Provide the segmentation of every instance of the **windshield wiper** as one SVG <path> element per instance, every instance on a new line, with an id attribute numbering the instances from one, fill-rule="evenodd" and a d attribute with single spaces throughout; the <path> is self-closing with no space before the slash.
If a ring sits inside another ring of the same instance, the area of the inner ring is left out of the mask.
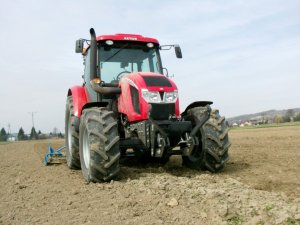
<path id="1" fill-rule="evenodd" d="M 129 45 L 127 44 L 123 46 L 116 52 L 105 60 L 104 60 L 103 64 L 104 63 L 108 61 L 118 54 L 118 53 L 126 47 Z"/>

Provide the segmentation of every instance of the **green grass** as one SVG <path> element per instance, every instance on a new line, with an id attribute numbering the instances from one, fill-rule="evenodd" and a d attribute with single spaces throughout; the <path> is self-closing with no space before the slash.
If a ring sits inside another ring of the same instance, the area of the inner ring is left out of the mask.
<path id="1" fill-rule="evenodd" d="M 271 124 L 269 124 L 257 125 L 240 127 L 236 127 L 229 129 L 232 131 L 242 130 L 251 129 L 267 128 L 282 127 L 299 126 L 300 126 L 300 122 L 290 122 L 288 123 Z"/>
<path id="2" fill-rule="evenodd" d="M 241 225 L 243 222 L 243 218 L 241 216 L 237 215 L 235 216 L 234 216 L 228 219 L 227 221 L 229 225 Z"/>
<path id="3" fill-rule="evenodd" d="M 282 224 L 285 225 L 299 225 L 300 223 L 300 221 L 299 220 L 291 219 L 293 218 L 289 218 L 285 221 L 286 222 Z"/>
<path id="4" fill-rule="evenodd" d="M 0 145 L 5 145 L 11 143 L 9 142 L 0 142 Z"/>
<path id="5" fill-rule="evenodd" d="M 273 204 L 270 205 L 268 205 L 265 207 L 265 211 L 269 212 L 270 211 L 276 206 Z"/>

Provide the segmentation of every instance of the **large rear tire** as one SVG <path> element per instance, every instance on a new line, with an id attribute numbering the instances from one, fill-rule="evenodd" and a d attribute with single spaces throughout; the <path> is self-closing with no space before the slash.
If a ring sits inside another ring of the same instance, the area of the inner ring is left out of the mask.
<path id="1" fill-rule="evenodd" d="M 74 169 L 78 169 L 80 168 L 79 147 L 79 133 L 76 131 L 75 126 L 75 120 L 73 102 L 72 96 L 68 96 L 66 104 L 65 125 L 65 136 L 66 154 L 67 164 L 69 168 Z"/>
<path id="2" fill-rule="evenodd" d="M 229 159 L 228 150 L 231 145 L 229 141 L 228 134 L 229 128 L 225 119 L 219 115 L 219 111 L 215 109 L 211 111 L 209 118 L 199 130 L 196 135 L 197 135 L 199 142 L 199 146 L 195 148 L 190 156 L 183 156 L 183 164 L 188 167 L 193 169 L 197 169 L 208 170 L 211 172 L 217 172 L 223 169 L 226 162 Z M 194 128 L 201 120 L 202 120 L 206 112 L 207 108 L 205 107 L 196 107 L 188 110 L 185 120 L 191 121 Z"/>
<path id="3" fill-rule="evenodd" d="M 116 119 L 113 116 L 113 112 L 105 108 L 98 108 L 94 107 L 83 110 L 80 123 L 80 137 L 79 135 L 81 167 L 84 179 L 88 182 L 98 182 L 111 180 L 112 178 L 116 176 L 120 169 L 119 166 L 120 151 L 119 146 L 119 139 L 117 123 Z"/>

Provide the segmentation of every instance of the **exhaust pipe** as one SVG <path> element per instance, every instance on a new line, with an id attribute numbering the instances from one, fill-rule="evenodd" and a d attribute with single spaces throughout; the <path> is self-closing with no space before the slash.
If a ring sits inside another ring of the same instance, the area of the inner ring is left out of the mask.
<path id="1" fill-rule="evenodd" d="M 90 82 L 93 90 L 101 94 L 106 95 L 115 94 L 119 94 L 121 93 L 121 89 L 118 87 L 111 87 L 112 85 L 107 84 L 108 87 L 101 86 L 101 78 L 100 74 L 98 79 L 97 74 L 97 43 L 95 31 L 92 27 L 90 30 L 91 39 L 90 46 Z"/>
<path id="2" fill-rule="evenodd" d="M 97 45 L 96 36 L 95 32 L 93 28 L 91 28 L 90 31 L 91 38 L 90 49 L 90 79 L 91 81 L 97 78 Z M 101 80 L 101 77 L 100 78 Z"/>

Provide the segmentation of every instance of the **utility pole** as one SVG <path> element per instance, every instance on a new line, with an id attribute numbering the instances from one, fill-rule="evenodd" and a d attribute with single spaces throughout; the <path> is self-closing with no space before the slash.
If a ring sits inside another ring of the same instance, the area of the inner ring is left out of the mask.
<path id="1" fill-rule="evenodd" d="M 11 132 L 11 126 L 9 122 L 7 126 L 8 126 L 8 129 L 7 134 L 9 135 Z"/>
<path id="2" fill-rule="evenodd" d="M 38 113 L 36 112 L 27 112 L 31 114 L 32 118 L 32 124 L 34 128 L 34 114 Z"/>

